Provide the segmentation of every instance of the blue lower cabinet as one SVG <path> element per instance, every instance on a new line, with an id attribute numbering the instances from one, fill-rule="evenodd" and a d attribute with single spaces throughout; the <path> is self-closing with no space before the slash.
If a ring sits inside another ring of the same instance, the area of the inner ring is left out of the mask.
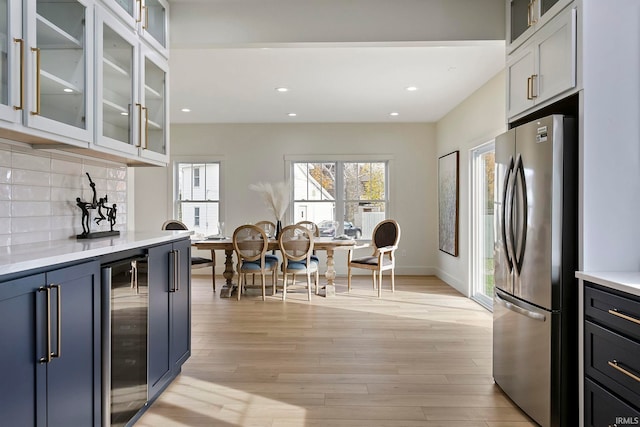
<path id="1" fill-rule="evenodd" d="M 169 383 L 180 371 L 182 365 L 190 355 L 191 341 L 190 335 L 191 319 L 190 302 L 191 298 L 190 247 L 190 240 L 188 239 L 149 248 L 149 323 L 148 327 L 149 335 L 149 400 L 153 400 Z"/>
<path id="2" fill-rule="evenodd" d="M 100 344 L 99 263 L 91 261 L 77 265 L 0 283 L 0 335 L 3 341 L 3 348 L 0 352 L 0 413 L 2 417 L 1 425 L 57 427 L 100 425 L 101 408 L 100 401 Z"/>

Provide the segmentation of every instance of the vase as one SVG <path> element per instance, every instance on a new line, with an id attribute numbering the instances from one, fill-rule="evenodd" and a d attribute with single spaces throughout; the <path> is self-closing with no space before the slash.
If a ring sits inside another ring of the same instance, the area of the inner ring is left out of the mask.
<path id="1" fill-rule="evenodd" d="M 281 220 L 277 220 L 276 226 L 275 237 L 277 239 L 279 239 L 280 234 L 282 230 L 282 224 Z"/>

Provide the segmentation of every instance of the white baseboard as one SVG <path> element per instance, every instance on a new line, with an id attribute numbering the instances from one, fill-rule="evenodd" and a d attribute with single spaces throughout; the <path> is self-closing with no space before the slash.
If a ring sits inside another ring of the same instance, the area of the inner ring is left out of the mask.
<path id="1" fill-rule="evenodd" d="M 458 279 L 439 269 L 436 269 L 435 275 L 449 285 L 465 296 L 470 297 L 470 291 L 467 285 Z"/>

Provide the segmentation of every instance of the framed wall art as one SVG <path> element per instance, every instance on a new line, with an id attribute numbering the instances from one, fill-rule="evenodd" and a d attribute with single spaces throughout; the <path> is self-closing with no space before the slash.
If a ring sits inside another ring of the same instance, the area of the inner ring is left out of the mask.
<path id="1" fill-rule="evenodd" d="M 455 151 L 440 157 L 439 156 L 438 167 L 439 233 L 439 249 L 444 252 L 456 257 L 458 256 L 458 229 L 459 215 L 458 211 L 459 187 L 459 151 Z"/>

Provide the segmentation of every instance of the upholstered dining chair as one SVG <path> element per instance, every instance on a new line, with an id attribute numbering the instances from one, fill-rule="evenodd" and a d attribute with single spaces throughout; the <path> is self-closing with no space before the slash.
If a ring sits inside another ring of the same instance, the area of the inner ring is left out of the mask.
<path id="1" fill-rule="evenodd" d="M 318 262 L 311 260 L 314 243 L 314 237 L 310 230 L 305 227 L 298 225 L 290 225 L 283 228 L 279 237 L 279 245 L 283 260 L 282 264 L 283 280 L 283 292 L 282 301 L 286 300 L 288 286 L 288 274 L 292 274 L 292 281 L 291 285 L 295 285 L 295 276 L 301 274 L 306 274 L 307 280 L 307 286 L 308 300 L 311 301 L 311 275 L 314 274 L 315 292 L 318 295 L 318 285 L 319 279 Z"/>
<path id="2" fill-rule="evenodd" d="M 351 287 L 351 282 L 352 268 L 368 269 L 372 271 L 373 283 L 373 288 L 378 290 L 378 297 L 380 298 L 382 294 L 382 273 L 387 270 L 391 271 L 391 291 L 395 292 L 394 274 L 395 272 L 395 254 L 401 233 L 400 226 L 395 220 L 387 219 L 377 224 L 372 233 L 372 243 L 374 250 L 372 255 L 358 258 L 353 258 L 353 248 L 348 251 L 348 290 L 350 293 Z"/>
<path id="3" fill-rule="evenodd" d="M 270 221 L 265 220 L 263 221 L 259 221 L 255 223 L 255 225 L 263 229 L 269 238 L 275 238 L 276 230 L 276 224 Z"/>
<path id="4" fill-rule="evenodd" d="M 212 282 L 213 292 L 217 291 L 216 290 L 215 283 L 215 251 L 211 250 L 211 259 L 202 257 L 191 257 L 191 268 L 192 270 L 201 268 L 210 267 L 212 268 Z M 162 230 L 188 230 L 188 227 L 182 222 L 178 220 L 166 220 L 162 225 Z"/>
<path id="5" fill-rule="evenodd" d="M 247 278 L 247 274 L 260 274 L 261 278 L 262 292 L 262 296 L 263 302 L 266 298 L 265 279 L 265 273 L 270 272 L 272 276 L 273 295 L 276 290 L 278 262 L 266 258 L 266 253 L 268 249 L 268 237 L 263 229 L 255 225 L 250 225 L 246 224 L 235 229 L 232 240 L 238 263 L 237 266 L 238 280 L 237 299 L 239 300 L 246 284 Z"/>

